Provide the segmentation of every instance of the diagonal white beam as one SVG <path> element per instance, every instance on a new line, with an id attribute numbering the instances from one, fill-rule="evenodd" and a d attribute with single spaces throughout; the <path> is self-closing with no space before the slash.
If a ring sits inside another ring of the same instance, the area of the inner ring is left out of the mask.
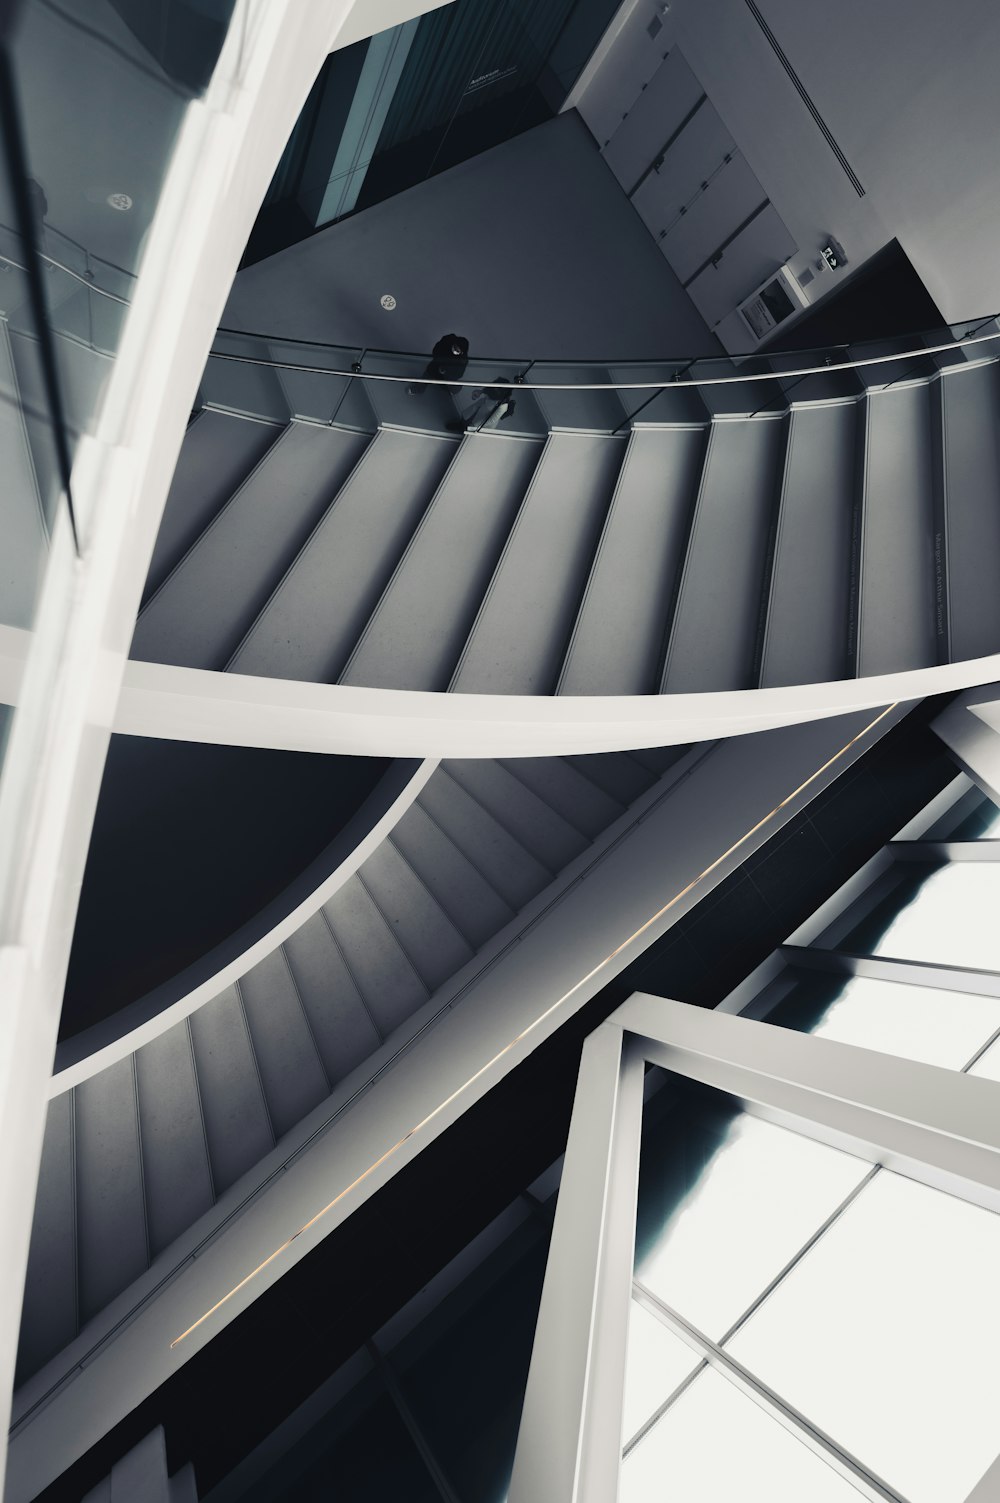
<path id="1" fill-rule="evenodd" d="M 565 755 L 705 741 L 866 711 L 947 691 L 964 690 L 1000 672 L 1000 655 L 944 666 L 835 682 L 772 688 L 659 695 L 573 696 L 460 694 L 311 683 L 127 660 L 117 701 L 107 708 L 116 733 L 193 742 L 355 755 L 431 758 Z M 30 633 L 0 624 L 0 703 L 18 704 Z M 977 719 L 982 738 L 1000 741 Z"/>
<path id="2" fill-rule="evenodd" d="M 615 1023 L 641 1036 L 646 1059 L 731 1094 L 755 1113 L 991 1210 L 1000 1211 L 1000 1083 L 834 1041 L 793 1032 L 767 1023 L 636 992 L 613 1016 Z"/>
<path id="3" fill-rule="evenodd" d="M 592 1033 L 584 1045 L 515 1458 L 508 1503 L 608 1503 L 616 1497 L 620 1462 L 624 1376 L 632 1277 L 644 1067 L 641 1053 L 615 1024 L 605 1023 Z"/>

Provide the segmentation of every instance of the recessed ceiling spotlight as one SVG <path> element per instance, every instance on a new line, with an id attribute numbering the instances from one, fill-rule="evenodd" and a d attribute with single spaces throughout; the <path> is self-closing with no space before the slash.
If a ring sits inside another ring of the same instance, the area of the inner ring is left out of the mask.
<path id="1" fill-rule="evenodd" d="M 106 201 L 109 206 L 116 210 L 124 212 L 130 210 L 133 206 L 133 200 L 131 196 L 123 192 L 115 192 L 108 195 Z"/>
<path id="2" fill-rule="evenodd" d="M 396 305 L 396 300 L 393 295 L 386 293 L 381 296 L 380 301 L 382 308 L 388 311 L 395 309 Z"/>

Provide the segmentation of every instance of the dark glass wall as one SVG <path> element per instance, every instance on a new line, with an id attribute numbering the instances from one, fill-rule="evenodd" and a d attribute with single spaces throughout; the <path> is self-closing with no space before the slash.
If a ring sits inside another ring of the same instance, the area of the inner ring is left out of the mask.
<path id="1" fill-rule="evenodd" d="M 560 108 L 618 6 L 616 0 L 456 0 L 437 11 L 330 55 L 324 65 L 281 160 L 248 246 L 244 264 L 256 261 L 347 215 L 379 202 L 551 118 Z"/>

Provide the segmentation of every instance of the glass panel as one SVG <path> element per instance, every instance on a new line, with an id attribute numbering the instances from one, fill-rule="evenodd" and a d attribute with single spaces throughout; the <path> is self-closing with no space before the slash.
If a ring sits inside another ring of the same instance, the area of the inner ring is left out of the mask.
<path id="1" fill-rule="evenodd" d="M 869 1171 L 870 1166 L 856 1158 L 749 1115 L 734 1113 L 720 1093 L 678 1087 L 680 1099 L 645 1130 L 640 1169 L 635 1276 L 712 1339 L 720 1339 L 807 1239 Z M 660 1098 L 654 1097 L 645 1110 L 657 1106 Z M 673 1091 L 673 1080 L 661 1096 Z"/>
<path id="2" fill-rule="evenodd" d="M 759 1503 L 858 1503 L 859 1492 L 786 1429 L 714 1370 L 704 1371 L 623 1461 L 619 1499 L 625 1503 Z"/>
<path id="3" fill-rule="evenodd" d="M 837 976 L 818 972 L 801 972 L 792 991 L 766 1016 L 769 1023 L 910 1059 L 961 1070 L 979 1048 L 1000 1025 L 1000 999 L 860 977 Z"/>
<path id="4" fill-rule="evenodd" d="M 928 875 L 874 945 L 873 954 L 995 971 L 1000 965 L 1000 927 L 996 922 L 1000 893 L 1000 863 L 955 862 Z"/>
<path id="5" fill-rule="evenodd" d="M 630 1311 L 624 1397 L 622 1440 L 626 1444 L 697 1365 L 697 1355 L 659 1320 L 633 1299 Z"/>
<path id="6" fill-rule="evenodd" d="M 960 1503 L 998 1452 L 997 1412 L 1000 1389 L 995 1355 L 1000 1341 L 1000 1219 L 990 1212 L 883 1170 L 794 1269 L 730 1343 L 733 1354 L 793 1406 L 914 1503 Z"/>

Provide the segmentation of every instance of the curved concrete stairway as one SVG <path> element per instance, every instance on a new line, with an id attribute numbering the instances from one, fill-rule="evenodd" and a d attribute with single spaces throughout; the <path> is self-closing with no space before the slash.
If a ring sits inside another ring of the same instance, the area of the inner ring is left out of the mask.
<path id="1" fill-rule="evenodd" d="M 517 395 L 544 419 L 458 437 L 401 387 L 378 387 L 367 425 L 352 402 L 349 427 L 292 417 L 282 426 L 211 406 L 197 414 L 185 440 L 133 642 L 135 659 L 280 678 L 373 687 L 525 695 L 640 695 L 818 683 L 960 661 L 1000 650 L 1000 445 L 1000 371 L 995 360 L 949 353 L 788 381 L 668 390 L 627 420 L 615 393 L 594 393 Z M 210 387 L 213 403 L 224 403 L 231 366 Z M 234 408 L 279 410 L 232 390 Z"/>
<path id="2" fill-rule="evenodd" d="M 536 912 L 519 917 L 579 857 L 683 756 L 686 749 L 507 762 L 483 760 L 442 763 L 392 832 L 337 893 L 294 934 L 219 995 L 139 1049 L 50 1100 L 22 1320 L 18 1381 L 25 1381 L 220 1200 L 219 1214 L 233 1213 L 254 1187 L 244 1180 L 290 1129 L 331 1096 L 331 1114 L 370 1079 L 440 1009 L 445 1009 Z"/>

